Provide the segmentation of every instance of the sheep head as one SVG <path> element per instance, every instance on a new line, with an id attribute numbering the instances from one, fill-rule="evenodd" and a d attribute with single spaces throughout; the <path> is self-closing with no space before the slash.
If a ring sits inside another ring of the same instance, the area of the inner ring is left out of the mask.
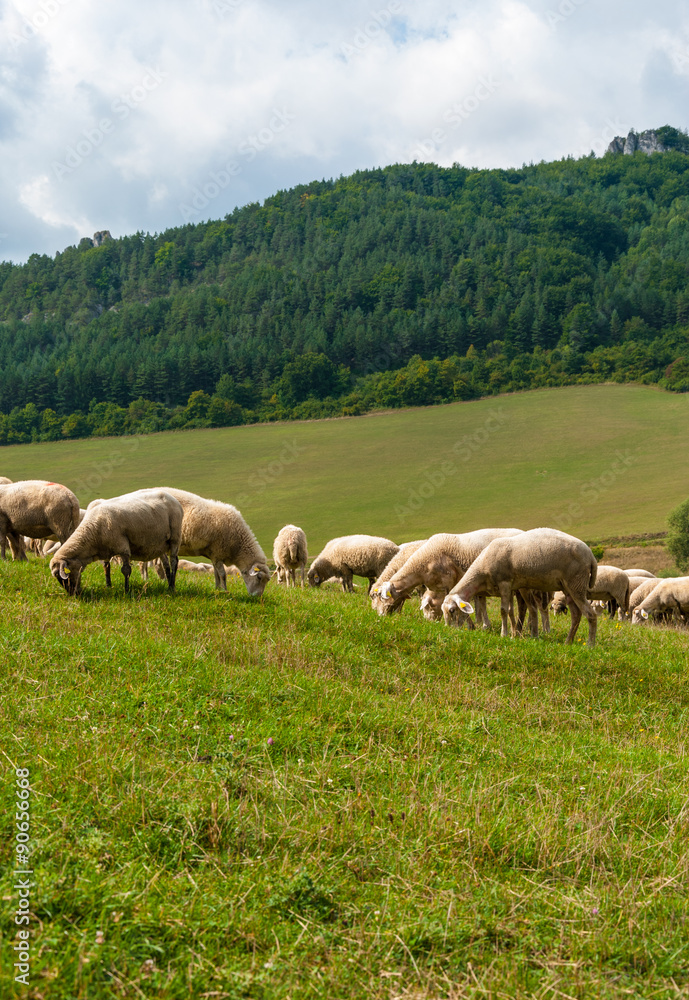
<path id="1" fill-rule="evenodd" d="M 242 577 L 245 583 L 248 592 L 250 596 L 261 596 L 265 589 L 265 587 L 272 575 L 269 568 L 266 563 L 256 562 L 249 569 L 241 572 Z"/>
<path id="2" fill-rule="evenodd" d="M 421 600 L 420 606 L 425 619 L 429 621 L 438 621 L 443 618 L 442 605 L 442 600 L 441 596 L 427 589 Z"/>
<path id="3" fill-rule="evenodd" d="M 78 559 L 67 559 L 60 557 L 59 550 L 51 560 L 50 569 L 52 574 L 59 584 L 65 588 L 71 596 L 75 595 L 80 590 L 80 580 L 83 567 L 83 563 Z"/>
<path id="4" fill-rule="evenodd" d="M 441 608 L 445 624 L 449 626 L 458 627 L 468 621 L 469 616 L 474 613 L 474 607 L 468 602 L 463 600 L 456 594 L 448 594 L 443 601 Z"/>
<path id="5" fill-rule="evenodd" d="M 644 621 L 648 621 L 649 616 L 648 612 L 644 609 L 638 607 L 634 609 L 632 616 L 632 624 L 638 624 Z"/>

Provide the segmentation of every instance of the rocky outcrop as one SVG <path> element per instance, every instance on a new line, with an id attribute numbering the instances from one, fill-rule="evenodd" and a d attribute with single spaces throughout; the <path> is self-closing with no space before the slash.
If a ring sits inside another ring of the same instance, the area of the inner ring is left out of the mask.
<path id="1" fill-rule="evenodd" d="M 96 248 L 101 245 L 107 240 L 111 240 L 112 236 L 108 230 L 102 230 L 94 233 L 93 240 L 93 244 Z"/>
<path id="2" fill-rule="evenodd" d="M 672 147 L 663 141 L 656 130 L 647 130 L 639 134 L 631 129 L 627 137 L 617 136 L 609 143 L 607 153 L 631 155 L 637 152 L 642 152 L 649 155 L 656 152 L 664 153 L 677 148 L 675 143 Z"/>

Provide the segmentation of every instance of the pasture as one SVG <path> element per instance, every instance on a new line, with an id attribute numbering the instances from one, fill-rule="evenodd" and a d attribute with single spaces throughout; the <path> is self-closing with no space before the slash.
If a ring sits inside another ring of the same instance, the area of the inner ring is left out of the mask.
<path id="1" fill-rule="evenodd" d="M 465 531 L 487 526 L 532 528 L 544 525 L 561 528 L 587 540 L 664 531 L 668 512 L 689 495 L 689 467 L 684 460 L 686 428 L 689 423 L 689 395 L 668 394 L 646 386 L 596 385 L 541 390 L 484 400 L 335 420 L 166 433 L 134 438 L 93 439 L 9 447 L 0 450 L 0 474 L 15 479 L 37 477 L 61 482 L 73 489 L 83 506 L 98 496 L 114 496 L 143 486 L 170 485 L 235 504 L 241 510 L 268 554 L 278 530 L 289 522 L 305 527 L 312 556 L 334 535 L 364 532 L 406 541 L 440 530 Z"/>
<path id="2" fill-rule="evenodd" d="M 558 618 L 548 638 L 513 640 L 426 623 L 413 599 L 401 615 L 379 620 L 362 591 L 267 589 L 262 601 L 249 600 L 240 580 L 218 595 L 209 579 L 180 574 L 176 598 L 156 578 L 125 599 L 119 571 L 108 593 L 99 565 L 87 569 L 83 599 L 69 599 L 50 576 L 45 561 L 0 565 L 4 675 L 0 720 L 3 754 L 2 996 L 12 996 L 14 766 L 30 768 L 33 858 L 31 998 L 381 998 L 683 996 L 689 988 L 686 918 L 689 832 L 687 746 L 689 693 L 686 632 L 600 621 L 598 647 L 563 646 L 566 624 Z"/>
<path id="3" fill-rule="evenodd" d="M 27 563 L 0 563 L 0 633 L 4 666 L 0 697 L 2 789 L 0 995 L 46 1000 L 145 998 L 460 1000 L 464 998 L 677 997 L 689 995 L 686 880 L 689 874 L 689 647 L 687 630 L 599 620 L 596 649 L 564 645 L 569 619 L 555 618 L 551 636 L 501 640 L 496 602 L 490 601 L 491 632 L 457 630 L 423 620 L 415 597 L 401 614 L 379 619 L 361 588 L 347 596 L 338 588 L 287 590 L 270 582 L 261 601 L 248 598 L 242 580 L 228 580 L 228 594 L 214 591 L 212 577 L 180 573 L 175 598 L 155 576 L 125 597 L 119 569 L 108 591 L 99 564 L 86 569 L 83 598 L 70 600 L 49 574 L 48 562 L 31 558 Z M 681 443 L 689 400 L 642 387 L 595 385 L 347 420 L 16 447 L 0 451 L 0 476 L 50 478 L 67 483 L 83 502 L 149 485 L 174 485 L 238 504 L 269 556 L 273 536 L 289 520 L 305 527 L 312 557 L 332 535 L 366 530 L 401 541 L 443 530 L 551 524 L 588 539 L 663 531 L 667 512 L 689 493 Z M 30 771 L 31 929 L 29 991 L 15 984 L 15 769 Z"/>

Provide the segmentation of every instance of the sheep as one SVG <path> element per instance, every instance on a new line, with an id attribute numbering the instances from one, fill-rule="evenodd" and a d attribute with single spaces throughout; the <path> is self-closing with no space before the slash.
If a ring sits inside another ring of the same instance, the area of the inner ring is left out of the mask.
<path id="1" fill-rule="evenodd" d="M 296 586 L 296 571 L 300 572 L 302 588 L 305 584 L 305 574 L 308 557 L 306 535 L 302 529 L 292 524 L 288 524 L 281 529 L 275 539 L 273 547 L 273 560 L 276 564 L 277 583 L 285 582 L 287 586 Z"/>
<path id="2" fill-rule="evenodd" d="M 465 615 L 473 613 L 473 608 L 469 602 L 474 595 L 482 593 L 501 597 L 502 637 L 508 634 L 507 620 L 509 615 L 513 636 L 517 631 L 511 604 L 511 594 L 518 590 L 529 590 L 549 593 L 561 588 L 567 596 L 572 618 L 572 622 L 566 642 L 571 643 L 575 637 L 583 612 L 589 624 L 588 646 L 594 647 L 595 643 L 597 617 L 587 598 L 587 592 L 595 590 L 597 563 L 590 548 L 582 541 L 557 529 L 539 528 L 510 537 L 496 538 L 483 550 L 443 602 L 443 612 L 449 616 L 456 610 Z"/>
<path id="3" fill-rule="evenodd" d="M 632 624 L 638 624 L 647 620 L 650 612 L 678 611 L 682 618 L 689 608 L 689 576 L 657 580 L 655 587 L 651 591 L 634 609 L 632 615 Z"/>
<path id="4" fill-rule="evenodd" d="M 43 539 L 53 534 L 63 543 L 69 538 L 79 523 L 79 504 L 73 492 L 63 485 L 39 480 L 26 480 L 0 486 L 0 557 L 6 559 L 6 544 L 9 539 L 15 560 L 26 560 L 24 536 Z"/>
<path id="5" fill-rule="evenodd" d="M 641 578 L 637 577 L 632 581 L 637 584 L 633 589 L 630 583 L 629 616 L 633 618 L 633 612 L 654 589 L 659 582 L 658 578 Z"/>
<path id="6" fill-rule="evenodd" d="M 119 557 L 125 582 L 125 593 L 129 593 L 129 579 L 131 572 L 131 558 L 150 560 L 162 557 L 170 593 L 174 591 L 184 511 L 179 502 L 164 489 L 147 489 L 106 500 L 100 499 L 89 504 L 83 520 L 67 541 L 63 543 L 51 559 L 50 568 L 52 575 L 73 595 L 79 592 L 82 571 L 89 563 L 101 559 L 109 565 L 110 558 Z"/>
<path id="7" fill-rule="evenodd" d="M 184 514 L 180 555 L 188 557 L 201 556 L 208 558 L 213 564 L 216 589 L 227 591 L 225 563 L 238 567 L 248 592 L 252 596 L 261 596 L 271 576 L 265 554 L 240 512 L 232 505 L 204 498 L 183 490 L 164 487 L 181 504 Z"/>
<path id="8" fill-rule="evenodd" d="M 442 533 L 431 536 L 423 546 L 419 547 L 397 572 L 388 580 L 374 588 L 375 608 L 380 615 L 389 614 L 399 609 L 419 585 L 426 586 L 433 596 L 424 595 L 424 613 L 429 612 L 429 617 L 435 614 L 434 609 L 439 597 L 444 597 L 457 582 L 482 550 L 495 538 L 520 534 L 520 529 L 498 529 L 485 529 L 459 534 Z"/>
<path id="9" fill-rule="evenodd" d="M 397 553 L 392 557 L 378 577 L 370 591 L 370 595 L 373 608 L 381 614 L 385 613 L 379 610 L 380 599 L 376 590 L 383 583 L 390 579 L 422 545 L 426 543 L 427 539 L 423 539 L 401 544 Z M 422 610 L 425 612 L 422 597 Z M 402 604 L 395 610 L 401 610 Z"/>
<path id="10" fill-rule="evenodd" d="M 610 618 L 614 618 L 617 611 L 619 620 L 624 620 L 629 609 L 630 578 L 626 573 L 617 567 L 599 564 L 594 588 L 587 593 L 588 601 L 601 601 L 606 602 Z M 567 595 L 560 591 L 554 595 L 552 603 L 553 610 L 558 614 L 566 612 L 568 605 Z"/>
<path id="11" fill-rule="evenodd" d="M 383 537 L 360 534 L 338 537 L 330 540 L 311 565 L 307 577 L 310 586 L 318 586 L 332 576 L 339 578 L 344 592 L 353 592 L 353 575 L 361 576 L 369 580 L 368 593 L 377 578 L 399 549 L 395 543 Z"/>
<path id="12" fill-rule="evenodd" d="M 12 484 L 13 481 L 9 478 L 0 476 L 0 485 L 5 485 Z"/>
<path id="13" fill-rule="evenodd" d="M 628 576 L 633 577 L 640 577 L 658 579 L 655 575 L 650 572 L 646 570 L 633 568 L 635 569 L 624 569 L 624 571 Z"/>

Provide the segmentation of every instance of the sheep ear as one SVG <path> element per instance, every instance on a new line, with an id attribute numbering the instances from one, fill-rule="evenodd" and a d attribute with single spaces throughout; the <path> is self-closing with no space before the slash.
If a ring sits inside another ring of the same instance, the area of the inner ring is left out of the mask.
<path id="1" fill-rule="evenodd" d="M 460 599 L 455 596 L 455 602 L 457 606 L 460 610 L 466 614 L 470 614 L 474 613 L 474 609 L 471 604 Z"/>
<path id="2" fill-rule="evenodd" d="M 649 616 L 647 611 L 642 609 L 640 613 L 641 613 L 641 615 L 644 619 L 648 619 Z"/>
<path id="3" fill-rule="evenodd" d="M 423 608 L 427 607 L 430 602 L 430 597 L 428 593 L 425 593 L 421 600 L 421 608 Z"/>
<path id="4" fill-rule="evenodd" d="M 66 562 L 60 562 L 59 567 L 59 574 L 62 579 L 67 580 L 69 579 L 69 574 L 65 570 Z"/>
<path id="5" fill-rule="evenodd" d="M 260 568 L 257 563 L 256 565 L 255 565 L 251 568 L 250 573 L 251 576 L 255 576 L 259 574 L 260 570 Z"/>
<path id="6" fill-rule="evenodd" d="M 320 578 L 317 574 L 315 575 L 314 576 L 314 582 L 317 584 L 321 583 L 320 582 Z"/>

